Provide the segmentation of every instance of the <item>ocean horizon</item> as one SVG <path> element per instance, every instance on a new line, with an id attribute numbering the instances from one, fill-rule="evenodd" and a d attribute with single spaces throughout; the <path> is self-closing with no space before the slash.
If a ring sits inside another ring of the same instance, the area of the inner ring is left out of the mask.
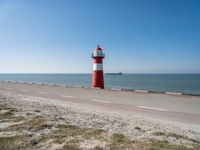
<path id="1" fill-rule="evenodd" d="M 119 88 L 129 90 L 145 90 L 159 92 L 180 92 L 186 94 L 200 95 L 200 73 L 126 73 L 122 75 L 104 75 L 105 88 Z M 7 81 L 11 81 L 31 82 L 35 83 L 58 84 L 64 84 L 70 86 L 74 86 L 91 87 L 91 82 L 92 78 L 91 74 L 87 73 L 0 73 L 0 80 Z"/>

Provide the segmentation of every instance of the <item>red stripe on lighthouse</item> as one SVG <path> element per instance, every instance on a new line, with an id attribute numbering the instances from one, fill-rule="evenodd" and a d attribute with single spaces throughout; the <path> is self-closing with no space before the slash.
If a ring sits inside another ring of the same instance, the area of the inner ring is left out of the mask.
<path id="1" fill-rule="evenodd" d="M 104 89 L 104 82 L 103 67 L 103 61 L 102 61 L 104 57 L 104 53 L 103 55 L 102 50 L 99 46 L 99 44 L 92 55 L 93 60 L 94 58 L 93 67 L 92 82 L 92 86 L 93 88 L 97 87 L 103 89 Z"/>
<path id="2" fill-rule="evenodd" d="M 103 89 L 104 89 L 104 82 L 103 71 L 98 71 L 100 70 L 96 71 L 93 71 L 92 83 L 92 87 L 95 87 L 93 88 L 97 87 Z"/>
<path id="3" fill-rule="evenodd" d="M 94 63 L 102 63 L 102 58 L 96 57 L 98 58 L 94 59 Z"/>

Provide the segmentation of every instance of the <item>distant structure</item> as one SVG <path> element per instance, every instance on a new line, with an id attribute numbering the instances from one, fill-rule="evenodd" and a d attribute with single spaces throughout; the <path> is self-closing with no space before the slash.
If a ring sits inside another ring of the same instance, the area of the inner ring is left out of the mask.
<path id="1" fill-rule="evenodd" d="M 92 88 L 99 88 L 104 89 L 104 81 L 103 66 L 103 59 L 105 56 L 102 51 L 102 50 L 98 44 L 97 47 L 92 55 L 93 60 L 94 58 L 93 67 L 92 82 Z"/>
<path id="2" fill-rule="evenodd" d="M 123 75 L 123 73 L 121 72 L 117 72 L 119 73 L 106 73 L 106 75 Z"/>

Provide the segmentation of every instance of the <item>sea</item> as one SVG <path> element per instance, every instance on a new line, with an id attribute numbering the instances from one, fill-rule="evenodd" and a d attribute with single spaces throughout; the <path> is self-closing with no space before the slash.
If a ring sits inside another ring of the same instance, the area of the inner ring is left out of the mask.
<path id="1" fill-rule="evenodd" d="M 127 90 L 145 90 L 157 92 L 180 92 L 185 94 L 200 95 L 200 74 L 133 74 L 113 75 L 109 75 L 105 74 L 104 79 L 105 84 L 105 88 L 119 88 Z M 0 80 L 8 81 L 12 80 L 13 81 L 18 81 L 38 83 L 57 84 L 62 84 L 70 86 L 76 86 L 91 87 L 91 78 L 92 78 L 91 74 L 0 74 Z"/>

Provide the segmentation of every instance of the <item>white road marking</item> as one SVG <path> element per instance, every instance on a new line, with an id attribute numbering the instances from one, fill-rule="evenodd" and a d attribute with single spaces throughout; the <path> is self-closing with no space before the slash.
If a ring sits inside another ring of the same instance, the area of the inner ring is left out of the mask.
<path id="1" fill-rule="evenodd" d="M 184 95 L 182 93 L 174 92 L 165 92 L 165 94 L 172 95 L 178 95 L 179 96 Z"/>
<path id="2" fill-rule="evenodd" d="M 146 90 L 135 90 L 136 93 L 148 93 L 148 91 Z"/>
<path id="3" fill-rule="evenodd" d="M 39 94 L 43 94 L 44 95 L 48 93 L 44 92 L 36 92 Z"/>
<path id="4" fill-rule="evenodd" d="M 28 90 L 19 89 L 21 90 L 18 91 L 24 92 L 28 92 Z"/>
<path id="5" fill-rule="evenodd" d="M 122 89 L 118 88 L 111 88 L 111 90 L 120 91 L 122 91 Z"/>
<path id="6" fill-rule="evenodd" d="M 60 97 L 69 98 L 75 98 L 73 96 L 65 95 L 59 95 Z"/>
<path id="7" fill-rule="evenodd" d="M 96 100 L 92 100 L 90 101 L 97 102 L 106 103 L 110 103 L 112 102 L 106 101 Z"/>
<path id="8" fill-rule="evenodd" d="M 6 88 L 7 90 L 11 90 L 13 88 Z"/>
<path id="9" fill-rule="evenodd" d="M 82 88 L 82 86 L 72 86 L 75 88 Z"/>
<path id="10" fill-rule="evenodd" d="M 200 97 L 192 97 L 192 99 L 199 100 L 200 100 Z"/>
<path id="11" fill-rule="evenodd" d="M 139 106 L 135 106 L 138 108 L 148 109 L 162 111 L 169 111 L 166 109 L 157 108 L 151 107 Z"/>

